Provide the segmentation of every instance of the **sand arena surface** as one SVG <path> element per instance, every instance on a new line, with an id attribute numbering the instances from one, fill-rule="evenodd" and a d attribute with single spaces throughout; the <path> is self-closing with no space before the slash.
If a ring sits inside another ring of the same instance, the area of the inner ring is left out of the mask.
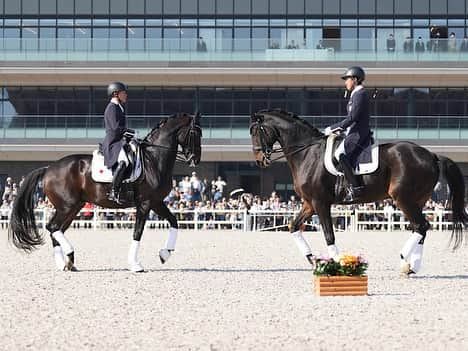
<path id="1" fill-rule="evenodd" d="M 369 260 L 369 297 L 316 297 L 313 292 L 313 274 L 287 233 L 247 233 L 227 231 L 181 232 L 176 253 L 165 266 L 160 264 L 157 253 L 167 236 L 167 231 L 145 230 L 140 258 L 148 273 L 136 274 L 127 271 L 126 257 L 131 237 L 130 230 L 100 231 L 68 231 L 68 235 L 75 247 L 78 273 L 55 271 L 50 242 L 30 255 L 21 254 L 7 243 L 7 234 L 3 230 L 0 242 L 0 350 L 313 350 L 468 350 L 468 246 L 452 254 L 447 247 L 448 233 L 429 232 L 426 244 L 424 266 L 419 276 L 412 279 L 400 279 L 398 272 L 398 251 L 409 233 L 337 233 L 337 243 L 342 250 L 351 253 L 363 253 Z M 306 235 L 317 253 L 325 251 L 325 243 L 321 233 L 311 233 Z"/>

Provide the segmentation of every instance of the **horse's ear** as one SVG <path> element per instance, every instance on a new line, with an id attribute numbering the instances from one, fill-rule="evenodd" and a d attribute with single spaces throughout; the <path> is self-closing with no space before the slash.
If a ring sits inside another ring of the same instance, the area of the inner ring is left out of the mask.
<path id="1" fill-rule="evenodd" d="M 158 128 L 160 128 L 166 123 L 168 119 L 166 118 L 162 118 L 164 119 L 161 119 L 158 125 Z"/>
<path id="2" fill-rule="evenodd" d="M 196 111 L 196 113 L 194 117 L 193 122 L 196 126 L 200 126 L 201 113 L 198 111 Z"/>
<path id="3" fill-rule="evenodd" d="M 251 119 L 251 123 L 256 123 L 258 120 L 258 115 L 257 117 L 256 113 L 252 113 L 251 116 L 250 121 Z"/>

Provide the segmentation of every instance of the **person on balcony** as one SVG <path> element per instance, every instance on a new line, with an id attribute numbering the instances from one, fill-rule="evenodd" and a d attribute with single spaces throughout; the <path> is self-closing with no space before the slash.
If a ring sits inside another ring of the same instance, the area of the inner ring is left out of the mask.
<path id="1" fill-rule="evenodd" d="M 406 53 L 412 53 L 414 51 L 414 47 L 413 40 L 411 37 L 407 36 L 403 45 L 403 51 Z"/>
<path id="2" fill-rule="evenodd" d="M 360 197 L 363 189 L 354 173 L 354 169 L 356 165 L 358 157 L 363 149 L 368 145 L 372 138 L 372 133 L 370 129 L 369 96 L 362 84 L 365 78 L 365 71 L 360 67 L 354 66 L 347 69 L 341 78 L 345 81 L 346 95 L 350 92 L 350 99 L 347 105 L 347 109 L 348 115 L 344 120 L 330 126 L 325 129 L 324 134 L 329 135 L 337 130 L 343 130 L 346 135 L 344 142 L 340 145 L 335 153 L 338 157 L 340 166 L 349 184 L 344 201 L 351 202 Z"/>
<path id="3" fill-rule="evenodd" d="M 390 33 L 387 39 L 387 44 L 386 42 L 387 47 L 387 51 L 392 53 L 395 52 L 396 44 L 396 42 L 392 33 Z"/>
<path id="4" fill-rule="evenodd" d="M 127 101 L 127 86 L 121 82 L 114 82 L 108 85 L 107 91 L 110 101 L 105 110 L 104 115 L 104 122 L 106 135 L 102 144 L 102 149 L 106 166 L 113 171 L 112 189 L 108 196 L 109 200 L 114 201 L 120 204 L 119 195 L 121 184 L 123 180 L 125 171 L 129 163 L 129 160 L 125 148 L 124 136 L 134 135 L 136 132 L 126 127 L 126 119 L 124 106 Z"/>
<path id="5" fill-rule="evenodd" d="M 323 41 L 321 40 L 319 40 L 317 46 L 316 44 L 316 49 L 319 50 L 321 50 L 326 49 L 324 45 L 323 46 Z"/>
<path id="6" fill-rule="evenodd" d="M 425 52 L 425 45 L 423 41 L 421 36 L 419 36 L 417 41 L 415 45 L 415 49 L 416 53 L 420 54 Z"/>
<path id="7" fill-rule="evenodd" d="M 460 52 L 468 52 L 468 37 L 466 36 L 465 36 L 460 46 Z"/>
<path id="8" fill-rule="evenodd" d="M 447 44 L 448 53 L 449 52 L 456 52 L 457 50 L 456 40 L 456 36 L 454 32 L 451 32 L 448 39 Z"/>

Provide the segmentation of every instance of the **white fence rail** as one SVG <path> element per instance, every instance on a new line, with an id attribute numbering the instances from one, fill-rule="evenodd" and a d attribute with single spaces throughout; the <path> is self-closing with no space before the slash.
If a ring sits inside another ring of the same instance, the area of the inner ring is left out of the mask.
<path id="1" fill-rule="evenodd" d="M 299 211 L 279 211 L 265 210 L 259 211 L 207 209 L 205 210 L 176 210 L 171 212 L 177 217 L 180 228 L 197 230 L 206 229 L 229 229 L 247 231 L 271 231 L 288 230 L 288 226 Z M 387 231 L 406 230 L 409 223 L 404 217 L 400 210 L 389 210 L 333 209 L 332 214 L 335 230 L 344 231 L 357 231 L 376 230 Z M 71 227 L 78 228 L 107 229 L 133 228 L 135 220 L 135 209 L 126 209 L 120 210 L 95 208 L 93 209 L 82 209 L 73 222 Z M 451 229 L 451 211 L 441 210 L 429 210 L 424 212 L 433 230 L 443 231 Z M 54 212 L 53 208 L 35 209 L 37 227 L 43 230 Z M 151 213 L 146 223 L 146 228 L 169 228 L 168 222 Z M 3 209 L 0 214 L 0 228 L 5 229 L 9 227 L 10 210 Z M 320 230 L 320 224 L 317 216 L 313 216 L 306 224 L 309 230 Z"/>

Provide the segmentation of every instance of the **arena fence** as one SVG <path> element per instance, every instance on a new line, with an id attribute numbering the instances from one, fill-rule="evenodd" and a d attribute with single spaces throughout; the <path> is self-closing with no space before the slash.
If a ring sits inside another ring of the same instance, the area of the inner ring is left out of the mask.
<path id="1" fill-rule="evenodd" d="M 176 210 L 172 211 L 177 218 L 181 229 L 203 230 L 210 229 L 228 229 L 244 231 L 287 231 L 292 220 L 298 214 L 299 210 L 250 210 L 197 209 L 193 210 Z M 373 230 L 390 231 L 407 230 L 409 224 L 400 210 L 380 210 L 350 209 L 332 209 L 332 216 L 335 230 L 342 231 L 362 231 Z M 107 209 L 95 208 L 93 209 L 82 209 L 72 224 L 71 228 L 108 229 L 133 229 L 135 220 L 135 209 Z M 442 231 L 451 229 L 451 211 L 441 210 L 428 210 L 423 212 L 431 224 L 432 230 Z M 53 214 L 54 209 L 44 208 L 35 210 L 37 227 L 43 229 Z M 165 229 L 169 227 L 169 223 L 165 220 L 160 218 L 151 212 L 146 223 L 146 228 L 155 229 Z M 318 216 L 314 215 L 306 224 L 306 230 L 315 231 L 321 230 Z M 1 212 L 0 227 L 6 229 L 9 225 L 10 210 L 5 209 Z"/>

